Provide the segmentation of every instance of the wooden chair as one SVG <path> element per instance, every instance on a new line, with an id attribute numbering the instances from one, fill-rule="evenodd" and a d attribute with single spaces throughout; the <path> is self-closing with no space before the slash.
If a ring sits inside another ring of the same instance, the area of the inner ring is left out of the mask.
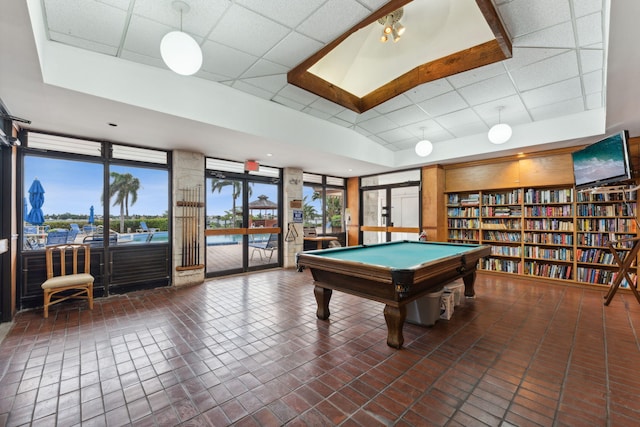
<path id="1" fill-rule="evenodd" d="M 78 299 L 88 299 L 89 309 L 93 309 L 93 288 L 94 278 L 90 273 L 90 244 L 75 244 L 69 243 L 49 246 L 45 248 L 47 279 L 41 286 L 44 292 L 44 318 L 48 317 L 49 306 L 71 298 Z"/>

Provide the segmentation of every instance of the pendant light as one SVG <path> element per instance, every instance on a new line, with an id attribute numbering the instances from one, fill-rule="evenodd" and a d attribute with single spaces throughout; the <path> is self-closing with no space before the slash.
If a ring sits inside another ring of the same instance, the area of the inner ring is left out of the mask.
<path id="1" fill-rule="evenodd" d="M 182 17 L 183 13 L 188 13 L 190 9 L 189 5 L 182 1 L 177 0 L 172 3 L 173 8 L 180 12 L 180 31 L 172 31 L 166 34 L 162 39 L 160 46 L 161 57 L 167 66 L 173 71 L 178 74 L 187 76 L 195 74 L 201 68 L 203 57 L 201 49 L 197 42 L 189 35 L 182 31 Z"/>
<path id="2" fill-rule="evenodd" d="M 497 124 L 490 128 L 488 134 L 488 138 L 490 142 L 497 145 L 502 144 L 506 142 L 511 138 L 512 134 L 512 130 L 510 126 L 505 123 L 501 123 L 501 118 L 500 114 L 503 108 L 505 107 L 501 106 L 498 109 L 499 119 Z"/>
<path id="3" fill-rule="evenodd" d="M 430 141 L 425 139 L 424 132 L 425 128 L 423 127 L 421 128 L 422 132 L 422 140 L 421 140 L 416 144 L 415 149 L 416 154 L 421 157 L 425 157 L 429 155 L 430 155 L 433 150 L 433 146 L 431 142 Z"/>

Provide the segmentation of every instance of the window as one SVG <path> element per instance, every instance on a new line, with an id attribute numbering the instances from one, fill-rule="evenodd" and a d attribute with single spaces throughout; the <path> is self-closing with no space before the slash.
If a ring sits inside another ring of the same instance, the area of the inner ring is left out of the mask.
<path id="1" fill-rule="evenodd" d="M 313 174 L 303 173 L 303 207 L 304 227 L 311 227 L 315 228 L 317 234 L 327 234 L 340 233 L 346 231 L 344 221 L 345 191 L 345 183 L 344 179 Z"/>

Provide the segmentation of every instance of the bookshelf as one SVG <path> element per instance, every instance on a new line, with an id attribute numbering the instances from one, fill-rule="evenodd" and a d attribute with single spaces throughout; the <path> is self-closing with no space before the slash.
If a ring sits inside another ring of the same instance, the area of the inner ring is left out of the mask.
<path id="1" fill-rule="evenodd" d="M 619 264 L 631 251 L 638 235 L 635 216 L 636 208 L 636 192 L 601 194 L 578 191 L 570 185 L 544 188 L 525 187 L 502 190 L 484 190 L 473 192 L 446 193 L 447 206 L 448 238 L 449 242 L 476 243 L 490 245 L 492 249 L 490 256 L 482 260 L 480 268 L 489 271 L 537 277 L 564 282 L 608 286 L 614 282 L 619 270 Z M 636 267 L 629 264 L 628 275 L 634 282 L 636 277 Z M 612 241 L 620 254 L 620 260 L 616 260 L 609 246 Z M 628 280 L 622 277 L 619 287 L 629 287 Z"/>

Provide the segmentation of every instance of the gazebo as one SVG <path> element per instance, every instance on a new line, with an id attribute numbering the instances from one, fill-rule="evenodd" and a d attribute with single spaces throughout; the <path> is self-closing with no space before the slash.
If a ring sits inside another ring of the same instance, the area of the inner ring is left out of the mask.
<path id="1" fill-rule="evenodd" d="M 277 226 L 277 215 L 278 206 L 275 202 L 268 200 L 268 196 L 264 195 L 260 195 L 257 200 L 250 202 L 248 206 L 250 215 L 249 222 L 249 227 L 273 227 Z M 257 215 L 260 219 L 253 219 L 252 211 L 258 211 Z"/>

